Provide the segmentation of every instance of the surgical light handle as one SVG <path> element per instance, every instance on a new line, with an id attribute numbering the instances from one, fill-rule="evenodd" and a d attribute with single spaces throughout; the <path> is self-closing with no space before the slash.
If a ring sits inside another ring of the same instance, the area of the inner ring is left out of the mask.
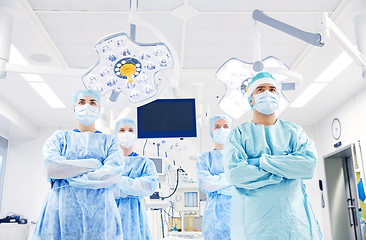
<path id="1" fill-rule="evenodd" d="M 252 16 L 253 19 L 260 22 L 286 33 L 297 38 L 315 46 L 321 47 L 325 44 L 321 41 L 321 35 L 318 33 L 312 33 L 306 32 L 282 22 L 272 18 L 263 13 L 263 11 L 257 9 L 253 11 Z"/>

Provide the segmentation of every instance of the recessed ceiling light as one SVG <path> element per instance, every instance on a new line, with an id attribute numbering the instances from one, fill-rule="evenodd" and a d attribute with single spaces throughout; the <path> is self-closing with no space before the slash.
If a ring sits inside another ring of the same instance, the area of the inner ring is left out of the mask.
<path id="1" fill-rule="evenodd" d="M 347 53 L 343 51 L 323 72 L 313 81 L 316 82 L 330 82 L 333 80 L 350 65 L 353 61 L 353 60 Z"/>
<path id="2" fill-rule="evenodd" d="M 33 82 L 29 83 L 46 102 L 53 108 L 65 108 L 65 106 L 63 103 L 54 92 L 46 83 L 42 82 Z"/>
<path id="3" fill-rule="evenodd" d="M 44 54 L 32 54 L 28 57 L 33 61 L 42 63 L 46 63 L 51 61 L 53 59 L 49 56 Z"/>
<path id="4" fill-rule="evenodd" d="M 329 83 L 311 83 L 295 100 L 290 106 L 290 107 L 295 108 L 300 108 L 304 106 L 315 96 Z"/>

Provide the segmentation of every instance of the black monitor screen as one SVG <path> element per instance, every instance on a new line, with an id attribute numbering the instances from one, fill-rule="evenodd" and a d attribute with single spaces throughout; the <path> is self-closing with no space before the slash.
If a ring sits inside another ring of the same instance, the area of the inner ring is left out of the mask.
<path id="1" fill-rule="evenodd" d="M 197 137 L 196 127 L 195 99 L 159 99 L 137 108 L 137 118 L 138 138 L 152 138 L 181 137 Z"/>

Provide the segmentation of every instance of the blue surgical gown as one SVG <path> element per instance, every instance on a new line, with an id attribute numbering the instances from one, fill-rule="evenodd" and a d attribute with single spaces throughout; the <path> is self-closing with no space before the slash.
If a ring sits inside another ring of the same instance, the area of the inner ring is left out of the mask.
<path id="1" fill-rule="evenodd" d="M 158 175 L 154 164 L 150 159 L 140 156 L 135 153 L 133 153 L 125 158 L 125 167 L 118 184 L 114 190 L 116 201 L 121 217 L 124 240 L 146 240 L 151 239 L 147 218 L 145 206 L 141 200 L 142 197 L 151 196 L 154 192 L 158 185 Z"/>
<path id="2" fill-rule="evenodd" d="M 118 183 L 119 177 L 123 170 L 123 164 L 119 155 L 120 148 L 115 138 L 107 134 L 86 132 L 68 131 L 57 130 L 45 143 L 43 147 L 43 154 L 46 173 L 49 178 L 52 188 L 47 196 L 34 232 L 29 239 L 46 240 L 100 240 L 123 239 L 121 222 L 118 209 L 114 200 L 113 191 L 109 188 Z"/>
<path id="3" fill-rule="evenodd" d="M 231 229 L 232 239 L 249 240 L 294 240 L 320 240 L 322 236 L 319 226 L 313 212 L 302 179 L 311 179 L 315 169 L 317 158 L 317 154 L 314 144 L 299 125 L 278 119 L 275 124 L 266 127 L 252 122 L 245 123 L 233 130 L 229 135 L 225 150 L 225 167 L 228 173 L 229 180 L 235 187 L 232 202 Z M 247 164 L 248 159 L 259 158 L 259 167 Z"/>
<path id="4" fill-rule="evenodd" d="M 197 175 L 199 182 L 199 186 L 202 191 L 206 193 L 207 197 L 203 218 L 203 233 L 205 240 L 225 240 L 230 239 L 230 220 L 231 198 L 233 188 L 229 183 L 226 177 L 225 178 L 222 150 L 214 150 L 202 154 L 196 164 Z"/>

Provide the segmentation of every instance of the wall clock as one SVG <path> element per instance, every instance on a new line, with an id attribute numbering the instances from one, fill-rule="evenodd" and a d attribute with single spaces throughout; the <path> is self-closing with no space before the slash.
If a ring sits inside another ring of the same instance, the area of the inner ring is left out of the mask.
<path id="1" fill-rule="evenodd" d="M 341 124 L 339 119 L 338 118 L 334 118 L 332 122 L 331 128 L 332 132 L 332 135 L 335 140 L 338 140 L 340 138 L 341 134 Z"/>

